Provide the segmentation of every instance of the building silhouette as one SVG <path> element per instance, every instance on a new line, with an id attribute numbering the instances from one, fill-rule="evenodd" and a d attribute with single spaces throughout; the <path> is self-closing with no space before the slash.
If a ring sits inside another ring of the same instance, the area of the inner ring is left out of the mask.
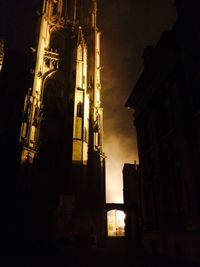
<path id="1" fill-rule="evenodd" d="M 127 245 L 130 246 L 134 247 L 134 251 L 141 249 L 142 238 L 141 235 L 141 207 L 140 176 L 140 172 L 139 165 L 135 164 L 131 164 L 125 163 L 123 169 L 122 174 L 123 172 L 123 186 L 124 206 L 124 210 L 126 214 L 125 223 L 125 236 L 127 241 Z"/>
<path id="2" fill-rule="evenodd" d="M 134 110 L 134 122 L 137 132 L 140 166 L 141 201 L 143 225 L 143 246 L 146 251 L 181 259 L 199 261 L 200 229 L 200 191 L 198 158 L 200 151 L 199 139 L 200 135 L 200 96 L 199 91 L 200 79 L 199 34 L 198 28 L 199 22 L 199 15 L 197 11 L 199 6 L 198 1 L 176 1 L 178 13 L 178 19 L 172 30 L 164 32 L 156 47 L 147 47 L 143 53 L 144 69 L 129 98 L 126 105 Z"/>
<path id="3" fill-rule="evenodd" d="M 20 135 L 21 157 L 18 192 L 25 203 L 20 217 L 23 222 L 23 230 L 26 237 L 36 241 L 39 240 L 77 238 L 81 237 L 87 240 L 91 236 L 100 242 L 105 238 L 106 230 L 106 215 L 104 211 L 105 197 L 105 158 L 102 147 L 103 143 L 103 110 L 101 106 L 100 55 L 100 37 L 101 33 L 96 25 L 97 7 L 97 2 L 92 0 L 62 1 L 44 0 L 37 12 L 38 20 L 35 42 L 31 48 L 30 85 L 25 97 Z"/>

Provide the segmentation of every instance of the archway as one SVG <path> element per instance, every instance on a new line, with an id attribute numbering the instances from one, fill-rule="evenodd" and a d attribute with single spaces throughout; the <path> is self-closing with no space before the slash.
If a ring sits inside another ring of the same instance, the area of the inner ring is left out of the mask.
<path id="1" fill-rule="evenodd" d="M 125 215 L 124 211 L 115 209 L 111 210 L 110 209 L 107 213 L 107 233 L 108 237 L 124 237 L 125 235 Z"/>

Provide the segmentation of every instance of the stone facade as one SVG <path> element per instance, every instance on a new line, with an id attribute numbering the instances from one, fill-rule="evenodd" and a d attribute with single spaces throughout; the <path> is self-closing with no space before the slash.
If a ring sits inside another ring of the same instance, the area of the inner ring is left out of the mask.
<path id="1" fill-rule="evenodd" d="M 16 211 L 19 229 L 24 239 L 32 241 L 73 238 L 80 235 L 89 240 L 91 232 L 98 242 L 102 241 L 106 234 L 105 193 L 105 156 L 103 152 L 103 110 L 101 105 L 100 54 L 100 32 L 96 24 L 97 12 L 97 2 L 92 0 L 57 0 L 43 0 L 38 2 L 36 34 L 33 39 L 35 40 L 30 48 L 29 67 L 24 63 L 21 55 L 12 59 L 12 55 L 8 58 L 9 51 L 6 51 L 5 60 L 0 76 L 0 83 L 5 102 L 1 108 L 7 110 L 9 114 L 1 115 L 1 122 L 5 126 L 1 132 L 1 142 L 5 157 L 2 162 L 6 164 L 3 169 L 9 174 L 9 167 L 15 174 L 15 185 L 10 181 L 11 186 L 15 187 L 15 195 L 11 198 L 17 205 Z M 15 169 L 12 168 L 10 158 L 15 162 Z M 19 123 L 21 117 L 21 132 Z M 14 138 L 9 140 L 9 135 Z M 24 108 L 22 102 L 22 97 L 24 101 Z"/>

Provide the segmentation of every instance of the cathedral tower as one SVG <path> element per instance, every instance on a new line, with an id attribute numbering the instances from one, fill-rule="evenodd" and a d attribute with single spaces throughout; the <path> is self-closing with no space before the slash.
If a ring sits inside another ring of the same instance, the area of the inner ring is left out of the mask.
<path id="1" fill-rule="evenodd" d="M 105 229 L 104 224 L 105 180 L 105 157 L 102 150 L 103 128 L 103 114 L 100 96 L 101 87 L 100 78 L 100 32 L 96 26 L 97 4 L 95 0 L 44 0 L 42 9 L 39 13 L 40 23 L 36 47 L 31 48 L 35 62 L 31 70 L 33 77 L 33 83 L 26 96 L 25 100 L 20 138 L 22 149 L 21 163 L 23 180 L 29 183 L 31 189 L 33 226 L 35 234 L 39 238 L 44 235 L 53 237 L 64 238 L 70 235 L 88 234 L 93 233 L 99 240 L 103 237 Z"/>

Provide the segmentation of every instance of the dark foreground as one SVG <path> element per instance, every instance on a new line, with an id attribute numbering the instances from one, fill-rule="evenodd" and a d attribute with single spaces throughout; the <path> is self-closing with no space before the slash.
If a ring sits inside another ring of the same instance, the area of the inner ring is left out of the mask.
<path id="1" fill-rule="evenodd" d="M 141 251 L 137 251 L 130 246 L 129 247 L 121 243 L 116 245 L 112 243 L 105 247 L 100 248 L 92 247 L 76 244 L 71 245 L 67 244 L 59 243 L 61 244 L 37 244 L 31 247 L 24 246 L 22 250 L 22 246 L 18 246 L 15 251 L 11 250 L 6 257 L 6 260 L 3 266 L 39 267 L 86 267 L 129 267 L 127 266 L 134 267 L 199 267 L 200 264 L 188 262 L 181 260 L 177 261 L 159 256 L 148 255 Z"/>

